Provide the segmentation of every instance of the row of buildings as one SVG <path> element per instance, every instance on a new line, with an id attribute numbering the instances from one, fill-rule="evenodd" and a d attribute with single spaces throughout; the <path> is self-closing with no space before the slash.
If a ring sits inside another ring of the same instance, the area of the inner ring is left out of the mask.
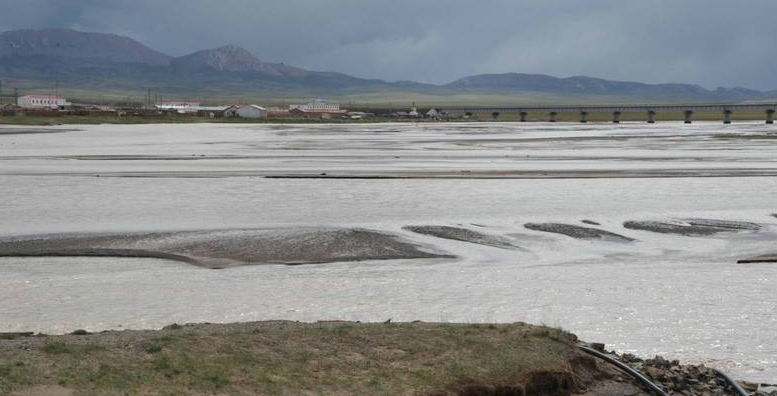
<path id="1" fill-rule="evenodd" d="M 54 95 L 42 95 L 34 94 L 32 95 L 26 95 L 18 97 L 17 102 L 18 106 L 26 108 L 40 108 L 63 109 L 73 104 L 69 102 L 64 98 Z"/>
<path id="2" fill-rule="evenodd" d="M 285 107 L 274 107 L 266 108 L 255 104 L 245 105 L 215 106 L 204 106 L 197 102 L 188 102 L 182 101 L 166 102 L 155 105 L 155 109 L 160 112 L 207 115 L 212 118 L 219 117 L 264 118 L 269 116 L 279 117 L 317 118 L 326 119 L 337 117 L 353 117 L 366 115 L 366 113 L 352 114 L 345 109 L 341 109 L 339 104 L 331 104 L 319 99 L 313 102 L 304 104 L 292 104 Z"/>
<path id="3" fill-rule="evenodd" d="M 351 114 L 346 110 L 340 108 L 339 104 L 332 104 L 319 99 L 312 102 L 301 104 L 292 104 L 285 107 L 276 107 L 266 108 L 255 104 L 241 105 L 226 105 L 216 106 L 204 105 L 198 102 L 184 101 L 167 101 L 154 104 L 152 108 L 143 105 L 140 110 L 152 110 L 160 114 L 178 114 L 207 116 L 212 118 L 229 117 L 247 118 L 252 119 L 265 118 L 269 116 L 282 117 L 315 118 L 352 117 L 363 117 L 367 113 Z M 72 103 L 60 96 L 54 95 L 31 94 L 17 97 L 16 108 L 23 111 L 43 112 L 58 111 L 67 111 L 95 109 L 115 111 L 122 114 L 121 109 L 113 109 L 109 107 L 88 104 Z"/>
<path id="4" fill-rule="evenodd" d="M 18 97 L 15 109 L 1 109 L 5 114 L 11 111 L 15 114 L 20 112 L 35 113 L 41 112 L 45 113 L 58 112 L 65 114 L 115 114 L 119 115 L 130 114 L 168 114 L 193 115 L 214 118 L 233 118 L 258 119 L 270 117 L 281 118 L 327 119 L 337 118 L 357 120 L 374 116 L 373 113 L 350 111 L 340 108 L 340 104 L 328 103 L 320 98 L 309 103 L 299 104 L 292 104 L 281 107 L 264 107 L 256 104 L 211 106 L 191 101 L 168 101 L 132 107 L 114 107 L 90 104 L 72 103 L 62 97 L 55 95 L 30 94 Z M 414 107 L 408 112 L 395 112 L 387 116 L 397 118 L 424 118 L 439 119 L 446 114 L 433 109 L 424 114 Z"/>

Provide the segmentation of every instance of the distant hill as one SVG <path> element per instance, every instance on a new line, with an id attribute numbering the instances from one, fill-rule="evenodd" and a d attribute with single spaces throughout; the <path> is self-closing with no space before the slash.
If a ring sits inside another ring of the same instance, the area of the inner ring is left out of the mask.
<path id="1" fill-rule="evenodd" d="M 282 91 L 287 90 L 322 92 L 349 90 L 389 88 L 390 84 L 377 80 L 362 79 L 338 73 L 310 71 L 278 63 L 262 62 L 245 49 L 234 46 L 228 46 L 200 51 L 182 57 L 174 58 L 151 49 L 132 39 L 111 34 L 86 33 L 65 29 L 45 29 L 41 30 L 17 30 L 0 34 L 0 78 L 16 80 L 58 80 L 63 83 L 77 84 L 85 89 L 136 89 L 150 87 L 161 90 L 190 91 L 216 89 L 226 89 L 243 92 L 262 90 Z"/>
<path id="2" fill-rule="evenodd" d="M 278 96 L 290 93 L 313 95 L 381 94 L 395 92 L 401 95 L 413 94 L 446 97 L 458 95 L 499 95 L 530 100 L 535 97 L 548 96 L 562 100 L 584 98 L 588 100 L 672 101 L 692 101 L 701 102 L 777 100 L 777 92 L 763 92 L 741 88 L 719 88 L 713 91 L 691 84 L 649 84 L 608 80 L 581 76 L 561 78 L 538 74 L 505 73 L 469 76 L 444 85 L 427 84 L 410 81 L 389 82 L 355 77 L 340 73 L 311 71 L 279 63 L 264 62 L 242 48 L 230 45 L 201 51 L 175 58 L 154 50 L 132 39 L 112 34 L 88 33 L 65 29 L 11 30 L 0 35 L 0 78 L 23 83 L 28 87 L 35 87 L 36 82 L 51 83 L 54 79 L 84 91 L 143 91 L 147 88 L 169 92 L 195 94 L 206 92 L 242 95 L 250 95 L 271 93 Z"/>
<path id="3" fill-rule="evenodd" d="M 303 76 L 310 73 L 305 70 L 280 64 L 276 64 L 264 62 L 256 58 L 248 51 L 242 48 L 235 46 L 229 45 L 218 48 L 199 51 L 189 55 L 174 59 L 171 64 L 177 71 L 204 71 L 215 70 L 221 72 L 254 72 L 261 73 L 273 76 L 294 77 Z"/>
<path id="4" fill-rule="evenodd" d="M 741 88 L 708 90 L 698 85 L 684 84 L 648 84 L 636 82 L 617 81 L 581 76 L 562 78 L 538 74 L 504 73 L 506 74 L 484 74 L 465 77 L 445 85 L 445 88 L 461 91 L 513 93 L 528 92 L 539 92 L 593 96 L 620 96 L 662 100 L 710 100 L 714 101 L 729 100 L 760 100 L 777 97 L 777 92 L 763 92 Z"/>
<path id="5" fill-rule="evenodd" d="M 11 31 L 0 34 L 0 58 L 17 57 L 48 57 L 82 59 L 88 59 L 106 62 L 133 63 L 155 66 L 167 66 L 170 62 L 170 57 L 147 47 L 133 39 L 112 34 L 88 33 L 65 29 L 45 29 L 41 30 L 21 30 Z"/>

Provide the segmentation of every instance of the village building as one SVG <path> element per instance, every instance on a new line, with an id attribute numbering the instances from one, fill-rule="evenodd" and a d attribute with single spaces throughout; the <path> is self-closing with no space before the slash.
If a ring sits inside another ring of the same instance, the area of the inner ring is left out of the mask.
<path id="1" fill-rule="evenodd" d="M 232 117 L 236 117 L 237 115 L 237 110 L 241 107 L 237 105 L 231 105 L 226 108 L 222 113 L 223 117 L 229 118 Z"/>
<path id="2" fill-rule="evenodd" d="M 289 105 L 289 110 L 299 109 L 304 111 L 311 112 L 321 112 L 325 113 L 334 112 L 339 112 L 340 108 L 340 104 L 332 104 L 328 103 L 322 99 L 317 99 L 311 103 L 303 104 L 293 104 Z"/>
<path id="3" fill-rule="evenodd" d="M 301 108 L 294 108 L 288 111 L 292 116 L 306 118 L 312 118 L 329 119 L 335 116 L 339 117 L 347 115 L 347 110 L 342 109 L 332 110 L 323 110 L 321 109 L 309 110 Z"/>
<path id="4" fill-rule="evenodd" d="M 181 114 L 192 113 L 198 113 L 201 109 L 200 102 L 173 101 L 168 102 L 163 102 L 159 104 L 155 105 L 155 107 L 158 111 L 169 112 L 173 112 Z"/>
<path id="5" fill-rule="evenodd" d="M 225 112 L 230 106 L 201 106 L 197 108 L 196 115 L 203 116 L 211 118 L 223 117 Z M 186 112 L 187 114 L 195 112 Z"/>
<path id="6" fill-rule="evenodd" d="M 30 95 L 20 96 L 17 100 L 17 105 L 22 107 L 31 108 L 63 108 L 72 104 L 65 99 L 55 95 L 44 95 L 32 94 Z"/>
<path id="7" fill-rule="evenodd" d="M 239 107 L 236 111 L 236 115 L 241 118 L 257 119 L 258 118 L 266 118 L 268 114 L 267 110 L 263 107 L 256 105 L 246 105 Z"/>

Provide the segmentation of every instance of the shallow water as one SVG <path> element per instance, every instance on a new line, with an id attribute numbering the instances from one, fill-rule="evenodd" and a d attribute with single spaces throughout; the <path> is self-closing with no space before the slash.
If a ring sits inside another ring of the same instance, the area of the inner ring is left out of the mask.
<path id="1" fill-rule="evenodd" d="M 777 177 L 743 177 L 739 170 L 777 171 L 777 149 L 773 139 L 720 139 L 716 134 L 753 135 L 777 132 L 777 129 L 758 124 L 415 124 L 266 126 L 265 125 L 213 125 L 82 126 L 59 134 L 0 135 L 0 236 L 89 231 L 227 230 L 236 227 L 357 226 L 398 234 L 411 241 L 458 256 L 458 259 L 380 261 L 303 266 L 251 266 L 212 271 L 160 259 L 0 258 L 0 331 L 66 332 L 75 329 L 158 328 L 172 322 L 229 322 L 268 319 L 312 320 L 538 322 L 569 329 L 587 340 L 647 356 L 657 352 L 691 362 L 708 362 L 746 379 L 772 381 L 777 378 L 777 264 L 736 265 L 736 259 L 777 251 Z M 408 176 L 432 171 L 624 171 L 622 178 L 541 178 L 541 179 L 266 179 L 257 177 L 195 177 L 219 170 L 219 176 L 238 176 L 239 172 L 397 172 Z M 623 221 L 693 217 L 750 221 L 765 225 L 761 232 L 728 233 L 699 238 L 623 229 Z M 525 230 L 524 222 L 581 223 L 582 218 L 602 223 L 600 228 L 637 239 L 634 243 L 580 241 L 561 235 Z M 420 235 L 401 229 L 406 225 L 457 225 L 508 239 L 524 250 L 509 250 Z M 688 172 L 687 177 L 630 178 L 629 173 L 644 168 Z M 703 177 L 707 171 L 724 169 L 729 177 Z"/>

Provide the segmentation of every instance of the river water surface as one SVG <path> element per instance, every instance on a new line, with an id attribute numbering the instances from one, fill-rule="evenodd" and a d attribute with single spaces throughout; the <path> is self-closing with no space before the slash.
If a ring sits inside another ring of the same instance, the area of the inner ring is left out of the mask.
<path id="1" fill-rule="evenodd" d="M 589 341 L 605 342 L 611 348 L 647 356 L 658 353 L 689 362 L 704 362 L 753 381 L 775 381 L 777 370 L 777 264 L 736 264 L 739 259 L 777 251 L 777 129 L 758 123 L 637 124 L 433 123 L 423 124 L 293 125 L 169 125 L 0 128 L 0 239 L 41 234 L 305 227 L 360 227 L 386 232 L 457 258 L 355 262 L 300 266 L 260 265 L 210 270 L 172 261 L 122 258 L 0 258 L 0 331 L 68 332 L 77 329 L 159 328 L 174 322 L 225 322 L 282 319 L 308 321 L 325 320 L 483 322 L 529 322 L 562 327 Z M 628 220 L 668 221 L 691 218 L 745 221 L 760 224 L 762 230 L 699 236 L 663 234 L 623 228 Z M 523 224 L 549 222 L 583 225 L 582 220 L 598 222 L 599 228 L 637 239 L 631 243 L 579 239 L 526 229 Z M 446 225 L 503 237 L 521 248 L 506 249 L 412 233 L 402 228 L 409 225 Z"/>

